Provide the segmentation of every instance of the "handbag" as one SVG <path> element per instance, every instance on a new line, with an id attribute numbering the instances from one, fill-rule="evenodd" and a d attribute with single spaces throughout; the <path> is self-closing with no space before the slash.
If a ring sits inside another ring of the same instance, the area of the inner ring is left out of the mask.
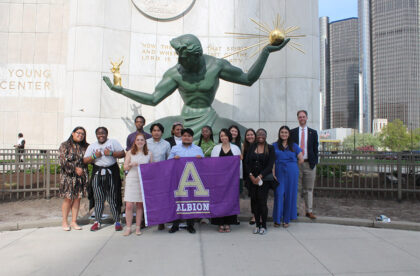
<path id="1" fill-rule="evenodd" d="M 278 187 L 279 183 L 274 177 L 272 173 L 269 173 L 269 174 L 265 176 L 262 180 L 264 181 L 262 182 L 269 182 L 270 186 L 270 188 L 272 188 L 274 190 Z"/>

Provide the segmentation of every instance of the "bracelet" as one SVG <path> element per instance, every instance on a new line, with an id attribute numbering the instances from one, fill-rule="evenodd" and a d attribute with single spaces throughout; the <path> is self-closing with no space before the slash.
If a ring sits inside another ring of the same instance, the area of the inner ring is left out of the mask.
<path id="1" fill-rule="evenodd" d="M 109 152 L 109 156 L 113 156 L 113 153 L 115 152 L 111 151 Z"/>
<path id="2" fill-rule="evenodd" d="M 97 158 L 94 152 L 92 155 L 93 160 L 95 160 Z"/>

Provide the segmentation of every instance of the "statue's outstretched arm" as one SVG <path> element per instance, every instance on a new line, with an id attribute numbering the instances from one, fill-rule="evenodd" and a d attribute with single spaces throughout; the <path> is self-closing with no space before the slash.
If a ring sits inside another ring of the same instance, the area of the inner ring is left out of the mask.
<path id="1" fill-rule="evenodd" d="M 222 69 L 219 77 L 227 81 L 245 85 L 250 86 L 256 81 L 258 80 L 264 68 L 270 53 L 281 50 L 289 41 L 291 39 L 286 39 L 283 43 L 277 46 L 269 45 L 263 48 L 263 49 L 259 56 L 255 62 L 251 67 L 247 73 L 244 72 L 239 68 L 229 63 L 228 61 L 224 60 Z"/>
<path id="2" fill-rule="evenodd" d="M 113 85 L 109 78 L 106 76 L 102 77 L 104 81 L 112 91 L 116 92 L 125 96 L 137 102 L 147 105 L 155 106 L 163 100 L 174 92 L 177 88 L 177 82 L 175 81 L 169 76 L 165 74 L 162 79 L 155 88 L 155 91 L 151 94 L 138 91 L 132 90 L 118 86 Z"/>

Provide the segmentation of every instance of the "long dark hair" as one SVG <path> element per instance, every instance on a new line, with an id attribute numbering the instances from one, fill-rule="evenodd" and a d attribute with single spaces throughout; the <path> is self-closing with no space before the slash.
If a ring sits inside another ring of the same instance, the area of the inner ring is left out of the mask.
<path id="1" fill-rule="evenodd" d="M 221 133 L 224 133 L 228 138 L 230 143 L 231 141 L 232 143 L 232 136 L 229 130 L 225 128 L 222 128 L 219 133 L 219 143 L 222 143 L 220 137 Z"/>
<path id="2" fill-rule="evenodd" d="M 239 129 L 238 126 L 234 125 L 232 125 L 228 128 L 229 132 L 230 132 L 232 128 L 235 128 L 237 130 L 238 134 L 233 143 L 234 144 L 238 146 L 240 149 L 241 147 L 241 134 Z M 232 138 L 233 140 L 233 137 Z"/>
<path id="3" fill-rule="evenodd" d="M 78 144 L 83 148 L 87 148 L 89 145 L 86 140 L 86 131 L 83 127 L 79 126 L 75 128 L 70 136 L 67 140 L 67 142 L 73 145 L 74 144 Z M 73 139 L 73 138 L 72 134 L 76 132 L 78 130 L 83 130 L 84 134 L 85 134 L 83 140 L 80 142 L 75 142 Z"/>
<path id="4" fill-rule="evenodd" d="M 287 146 L 289 151 L 294 152 L 293 146 L 293 142 L 290 134 L 290 130 L 288 126 L 284 125 L 285 126 L 281 126 L 278 132 L 278 141 L 277 139 L 278 148 L 283 151 L 285 150 L 284 146 L 283 145 L 283 141 L 280 136 L 280 134 L 281 130 L 286 129 L 289 133 L 289 135 L 287 141 Z"/>
<path id="5" fill-rule="evenodd" d="M 203 126 L 202 129 L 207 128 L 210 132 L 210 139 L 213 143 L 214 142 L 213 137 L 213 132 L 211 127 L 207 125 L 205 126 Z M 198 145 L 200 148 L 202 141 L 203 137 L 201 133 L 200 135 L 199 142 L 198 141 Z"/>
<path id="6" fill-rule="evenodd" d="M 256 133 L 254 129 L 250 128 L 245 131 L 243 147 L 243 152 L 244 156 L 245 156 L 249 149 L 252 144 L 247 141 L 246 137 L 248 132 L 253 132 L 253 133 L 255 137 L 256 140 Z M 255 144 L 255 141 L 254 142 Z"/>

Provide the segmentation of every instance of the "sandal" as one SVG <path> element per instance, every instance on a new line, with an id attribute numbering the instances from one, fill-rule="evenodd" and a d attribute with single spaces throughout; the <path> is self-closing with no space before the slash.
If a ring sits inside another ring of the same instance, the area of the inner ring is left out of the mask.
<path id="1" fill-rule="evenodd" d="M 135 234 L 138 236 L 140 236 L 142 233 L 140 229 L 142 228 L 139 226 L 138 227 L 137 225 Z"/>
<path id="2" fill-rule="evenodd" d="M 222 225 L 220 225 L 218 231 L 220 233 L 224 233 L 225 231 L 224 226 Z"/>
<path id="3" fill-rule="evenodd" d="M 126 229 L 123 234 L 123 236 L 129 236 L 131 233 L 131 227 L 126 227 Z"/>
<path id="4" fill-rule="evenodd" d="M 274 223 L 274 227 L 277 228 L 281 226 L 279 223 Z"/>
<path id="5" fill-rule="evenodd" d="M 288 223 L 284 223 L 283 226 L 284 228 L 288 228 L 289 226 L 289 224 Z"/>
<path id="6" fill-rule="evenodd" d="M 71 227 L 69 226 L 62 226 L 63 231 L 70 231 L 71 229 Z"/>
<path id="7" fill-rule="evenodd" d="M 77 223 L 72 223 L 71 226 L 72 229 L 77 230 L 82 230 L 82 226 L 81 228 Z"/>
<path id="8" fill-rule="evenodd" d="M 231 230 L 229 225 L 225 225 L 225 229 L 224 227 L 226 233 L 230 233 L 231 231 Z"/>

